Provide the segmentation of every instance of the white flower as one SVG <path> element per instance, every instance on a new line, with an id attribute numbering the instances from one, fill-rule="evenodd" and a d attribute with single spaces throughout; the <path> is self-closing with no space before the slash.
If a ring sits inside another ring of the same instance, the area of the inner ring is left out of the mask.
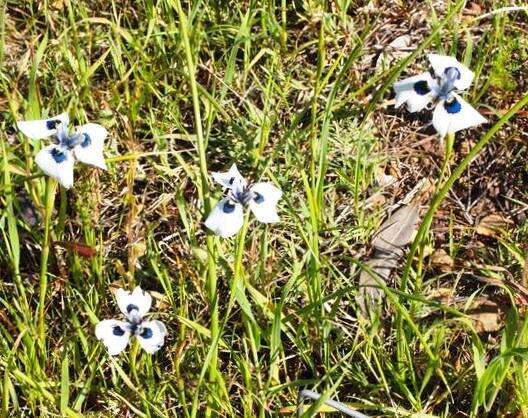
<path id="1" fill-rule="evenodd" d="M 244 207 L 248 206 L 258 220 L 264 223 L 274 223 L 279 221 L 276 206 L 282 195 L 282 191 L 269 182 L 261 182 L 249 185 L 239 172 L 234 163 L 227 173 L 212 173 L 213 179 L 227 189 L 226 195 L 218 202 L 209 215 L 204 224 L 217 235 L 224 237 L 230 237 L 236 234 L 242 226 L 244 221 L 243 217 Z"/>
<path id="2" fill-rule="evenodd" d="M 429 54 L 428 58 L 433 69 L 435 78 L 429 73 L 425 73 L 405 79 L 394 84 L 394 88 L 396 95 L 396 102 L 395 107 L 399 107 L 406 102 L 409 112 L 419 112 L 432 102 L 437 102 L 433 114 L 433 125 L 438 133 L 443 137 L 448 133 L 452 133 L 484 123 L 486 119 L 476 110 L 459 96 L 455 91 L 465 90 L 470 86 L 474 76 L 473 72 L 459 62 L 453 57 L 434 54 Z"/>
<path id="3" fill-rule="evenodd" d="M 90 123 L 77 127 L 73 134 L 68 131 L 69 118 L 67 113 L 63 113 L 58 116 L 43 120 L 23 121 L 17 122 L 17 126 L 22 133 L 34 140 L 53 136 L 57 138 L 54 144 L 44 147 L 36 156 L 36 163 L 44 173 L 58 180 L 58 182 L 66 188 L 70 188 L 73 184 L 73 168 L 75 159 L 85 163 L 102 169 L 106 169 L 103 153 L 104 141 L 107 135 L 106 129 L 101 125 Z"/>
<path id="4" fill-rule="evenodd" d="M 116 355 L 123 351 L 127 346 L 132 335 L 136 337 L 140 345 L 147 353 L 151 354 L 157 351 L 163 346 L 165 337 L 167 333 L 166 327 L 162 322 L 157 320 L 147 321 L 143 319 L 150 309 L 152 301 L 151 295 L 137 286 L 132 293 L 118 288 L 116 295 L 117 303 L 121 311 L 125 316 L 125 321 L 113 319 L 100 321 L 96 326 L 95 331 L 96 337 L 101 340 L 108 350 L 110 355 Z"/>

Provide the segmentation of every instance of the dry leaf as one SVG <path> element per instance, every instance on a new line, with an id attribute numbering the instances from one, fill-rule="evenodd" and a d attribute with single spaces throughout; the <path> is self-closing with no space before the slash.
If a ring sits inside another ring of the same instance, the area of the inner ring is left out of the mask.
<path id="1" fill-rule="evenodd" d="M 130 250 L 131 253 L 134 258 L 139 258 L 143 256 L 146 252 L 146 245 L 144 242 L 140 241 L 132 244 Z"/>
<path id="2" fill-rule="evenodd" d="M 166 295 L 163 294 L 156 291 L 149 291 L 149 292 L 152 296 L 155 302 L 155 306 L 157 310 L 161 311 L 165 311 L 169 309 L 170 305 L 169 301 Z"/>
<path id="3" fill-rule="evenodd" d="M 441 302 L 444 304 L 448 305 L 452 303 L 455 295 L 455 292 L 453 288 L 449 287 L 450 288 L 444 287 L 434 288 L 429 294 L 428 292 L 428 297 L 429 299 Z"/>
<path id="4" fill-rule="evenodd" d="M 122 277 L 127 277 L 127 273 L 125 268 L 124 267 L 124 266 L 120 260 L 117 260 L 114 262 L 114 266 L 118 274 Z"/>
<path id="5" fill-rule="evenodd" d="M 355 299 L 358 304 L 363 315 L 367 316 L 369 310 L 372 305 L 376 306 L 383 296 L 383 292 L 379 287 L 379 280 L 386 282 L 390 276 L 392 270 L 397 267 L 399 259 L 403 256 L 405 247 L 411 242 L 412 238 L 416 231 L 419 218 L 419 207 L 416 205 L 405 205 L 393 213 L 382 225 L 379 232 L 372 241 L 372 245 L 375 250 L 373 255 L 365 264 L 366 268 L 361 272 L 359 280 L 359 293 Z"/>
<path id="6" fill-rule="evenodd" d="M 403 35 L 394 39 L 389 45 L 391 47 L 395 49 L 404 49 L 409 47 L 411 43 L 411 37 L 408 35 Z"/>
<path id="7" fill-rule="evenodd" d="M 475 323 L 475 327 L 478 332 L 494 332 L 498 331 L 503 327 L 504 323 L 502 320 L 503 313 L 498 304 L 491 300 L 482 297 L 475 300 L 470 309 L 465 312 L 472 318 Z"/>
<path id="8" fill-rule="evenodd" d="M 508 228 L 508 227 L 514 223 L 509 219 L 498 213 L 494 213 L 496 214 L 491 214 L 484 217 L 475 228 L 476 233 L 483 236 L 491 237 L 495 237 L 499 236 L 500 232 Z"/>
<path id="9" fill-rule="evenodd" d="M 363 264 L 368 268 L 361 271 L 359 282 L 359 293 L 356 299 L 362 313 L 366 316 L 368 313 L 370 305 L 375 304 L 382 298 L 383 292 L 379 285 L 379 280 L 386 282 L 390 276 L 392 270 L 397 264 L 397 260 L 389 257 L 385 257 L 378 253 L 375 253 L 373 257 Z"/>
<path id="10" fill-rule="evenodd" d="M 80 256 L 86 258 L 91 258 L 93 257 L 98 253 L 94 247 L 84 244 L 85 243 L 62 241 L 54 241 L 52 245 L 61 247 L 75 253 Z"/>
<path id="11" fill-rule="evenodd" d="M 431 256 L 431 264 L 442 272 L 449 272 L 453 270 L 454 265 L 454 261 L 448 253 L 442 249 L 438 249 L 440 250 L 435 250 Z"/>
<path id="12" fill-rule="evenodd" d="M 393 213 L 381 226 L 372 243 L 373 247 L 377 250 L 398 257 L 402 257 L 404 247 L 410 243 L 417 228 L 417 224 L 419 219 L 419 207 L 416 205 L 405 205 Z"/>

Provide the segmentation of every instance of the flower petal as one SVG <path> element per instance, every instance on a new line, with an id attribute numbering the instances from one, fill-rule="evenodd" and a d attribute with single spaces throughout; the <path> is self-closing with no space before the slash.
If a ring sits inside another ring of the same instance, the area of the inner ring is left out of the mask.
<path id="1" fill-rule="evenodd" d="M 110 355 L 116 355 L 123 351 L 127 347 L 130 337 L 129 325 L 125 322 L 112 319 L 110 320 L 105 320 L 101 321 L 96 325 L 95 332 L 97 339 L 101 340 L 106 347 Z"/>
<path id="2" fill-rule="evenodd" d="M 445 101 L 440 101 L 435 108 L 433 115 L 433 125 L 438 133 L 443 137 L 448 133 L 452 133 L 484 123 L 487 121 L 480 113 L 458 95 L 453 94 L 453 101 L 449 102 Z"/>
<path id="3" fill-rule="evenodd" d="M 274 223 L 280 220 L 278 215 L 276 206 L 282 195 L 282 191 L 269 182 L 261 182 L 253 185 L 250 190 L 254 195 L 248 204 L 251 210 L 259 221 L 265 223 Z"/>
<path id="4" fill-rule="evenodd" d="M 74 148 L 75 155 L 78 160 L 84 163 L 106 170 L 106 165 L 103 154 L 104 141 L 108 134 L 106 129 L 100 125 L 92 123 L 90 123 L 79 126 L 76 131 L 77 133 L 82 135 L 82 142 Z"/>
<path id="5" fill-rule="evenodd" d="M 52 135 L 57 133 L 57 123 L 61 123 L 65 126 L 67 126 L 69 122 L 69 118 L 68 113 L 64 112 L 57 116 L 42 120 L 21 121 L 17 122 L 17 126 L 20 131 L 29 138 L 34 140 L 43 138 L 48 137 Z"/>
<path id="6" fill-rule="evenodd" d="M 215 206 L 205 222 L 206 227 L 212 231 L 217 235 L 225 238 L 233 236 L 239 231 L 243 224 L 243 208 L 240 203 L 231 201 L 229 198 L 222 198 Z"/>
<path id="7" fill-rule="evenodd" d="M 396 94 L 396 102 L 395 107 L 397 108 L 406 102 L 408 111 L 414 113 L 422 110 L 430 103 L 435 96 L 438 87 L 436 82 L 429 73 L 423 73 L 403 80 L 395 83 L 393 87 Z"/>
<path id="8" fill-rule="evenodd" d="M 439 77 L 443 77 L 445 73 L 448 68 L 453 67 L 459 71 L 460 77 L 454 82 L 454 86 L 459 90 L 464 90 L 468 88 L 471 84 L 474 77 L 474 73 L 468 68 L 464 65 L 460 63 L 457 59 L 451 56 L 447 56 L 435 54 L 429 54 L 428 58 L 435 73 Z"/>
<path id="9" fill-rule="evenodd" d="M 136 336 L 140 345 L 147 353 L 152 354 L 159 350 L 163 346 L 165 337 L 167 333 L 167 330 L 164 324 L 160 321 L 156 320 L 150 321 L 143 321 L 139 330 Z"/>
<path id="10" fill-rule="evenodd" d="M 36 154 L 35 161 L 36 163 L 44 173 L 56 179 L 60 184 L 66 188 L 70 188 L 73 184 L 73 172 L 74 160 L 72 154 L 68 149 L 55 145 L 51 145 L 44 148 Z"/>
<path id="11" fill-rule="evenodd" d="M 226 188 L 231 189 L 235 187 L 246 187 L 247 183 L 238 170 L 236 164 L 233 164 L 228 172 L 221 173 L 219 172 L 214 172 L 211 174 L 214 180 L 221 185 Z"/>
<path id="12" fill-rule="evenodd" d="M 119 307 L 121 311 L 125 316 L 130 317 L 132 313 L 132 311 L 137 310 L 138 315 L 142 317 L 146 315 L 150 309 L 152 302 L 152 296 L 147 292 L 141 289 L 141 287 L 137 286 L 132 293 L 123 289 L 118 289 L 116 293 L 116 300 Z"/>

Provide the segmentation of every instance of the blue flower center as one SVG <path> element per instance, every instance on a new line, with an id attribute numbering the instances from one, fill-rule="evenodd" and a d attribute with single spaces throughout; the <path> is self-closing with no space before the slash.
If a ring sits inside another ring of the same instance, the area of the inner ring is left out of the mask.
<path id="1" fill-rule="evenodd" d="M 148 328 L 143 328 L 142 332 L 140 333 L 140 337 L 145 338 L 143 339 L 148 339 L 152 337 L 153 336 L 153 332 L 152 329 Z"/>
<path id="2" fill-rule="evenodd" d="M 92 142 L 90 137 L 87 133 L 83 133 L 83 141 L 80 143 L 81 147 L 85 148 L 89 146 Z"/>
<path id="3" fill-rule="evenodd" d="M 226 201 L 224 204 L 223 208 L 223 212 L 227 214 L 232 213 L 234 212 L 235 208 L 235 204 L 231 203 L 230 201 Z"/>
<path id="4" fill-rule="evenodd" d="M 460 112 L 462 107 L 459 101 L 455 99 L 452 99 L 452 100 L 444 102 L 444 107 L 449 114 L 455 114 Z"/>
<path id="5" fill-rule="evenodd" d="M 417 82 L 413 85 L 415 92 L 420 95 L 425 95 L 430 92 L 430 89 L 428 84 L 427 81 L 423 80 L 421 80 Z"/>
<path id="6" fill-rule="evenodd" d="M 120 326 L 114 326 L 112 331 L 113 335 L 118 336 L 122 336 L 126 333 L 125 332 Z"/>
<path id="7" fill-rule="evenodd" d="M 61 123 L 61 121 L 56 119 L 52 120 L 50 120 L 46 121 L 46 126 L 48 130 L 52 130 L 56 128 L 57 125 Z"/>
<path id="8" fill-rule="evenodd" d="M 60 150 L 56 148 L 54 148 L 49 152 L 56 163 L 60 163 L 64 162 L 67 158 L 66 154 Z"/>
<path id="9" fill-rule="evenodd" d="M 126 308 L 128 314 L 129 313 L 133 310 L 134 310 L 134 309 L 139 311 L 139 310 L 138 306 L 137 306 L 133 304 L 128 304 Z"/>

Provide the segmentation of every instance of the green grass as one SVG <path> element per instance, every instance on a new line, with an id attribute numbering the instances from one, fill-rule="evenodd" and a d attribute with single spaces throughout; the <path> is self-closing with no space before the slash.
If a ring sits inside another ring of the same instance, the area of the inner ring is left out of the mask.
<path id="1" fill-rule="evenodd" d="M 374 417 L 528 416 L 528 327 L 524 298 L 527 189 L 526 106 L 527 100 L 528 12 L 496 13 L 480 20 L 464 11 L 465 1 L 448 1 L 442 11 L 432 2 L 389 2 L 368 12 L 364 1 L 193 1 L 4 1 L 0 1 L 0 179 L 0 416 L 138 416 L 143 417 L 294 416 L 298 391 L 312 389 Z M 477 73 L 466 98 L 486 114 L 490 124 L 458 134 L 449 163 L 444 168 L 442 143 L 426 125 L 428 117 L 413 117 L 390 104 L 392 82 L 426 68 L 426 52 L 452 53 Z M 110 133 L 105 151 L 109 170 L 104 173 L 77 163 L 74 188 L 66 191 L 42 175 L 33 158 L 42 145 L 16 132 L 15 121 L 56 114 L 66 109 L 76 124 L 91 121 L 104 125 Z M 385 297 L 384 306 L 368 319 L 361 316 L 357 300 L 359 275 L 369 255 L 371 238 L 397 203 L 425 176 L 437 187 L 423 203 L 422 222 L 414 242 L 388 283 L 380 283 Z M 281 224 L 263 226 L 250 216 L 236 238 L 224 240 L 208 234 L 202 222 L 222 191 L 211 182 L 210 171 L 225 171 L 235 161 L 246 178 L 271 180 L 285 192 L 280 207 Z M 118 313 L 111 289 L 137 285 L 159 293 L 153 313 L 169 327 L 165 347 L 153 356 L 143 353 L 136 343 L 117 358 L 109 358 L 94 334 L 95 323 Z M 501 306 L 501 330 L 482 333 L 469 308 L 479 297 L 495 301 Z M 375 67 L 379 52 L 399 35 L 411 35 L 412 54 L 389 60 L 388 67 Z M 514 223 L 493 237 L 479 236 L 474 228 L 483 216 L 498 211 Z M 97 256 L 87 259 L 55 243 L 85 243 L 97 249 Z M 445 272 L 432 261 L 431 253 L 441 248 L 454 259 L 454 266 Z M 512 4 L 502 0 L 478 2 L 484 14 Z M 385 186 L 378 181 L 380 172 L 396 177 L 396 185 Z M 304 408 L 306 416 L 325 414 L 318 405 Z"/>

